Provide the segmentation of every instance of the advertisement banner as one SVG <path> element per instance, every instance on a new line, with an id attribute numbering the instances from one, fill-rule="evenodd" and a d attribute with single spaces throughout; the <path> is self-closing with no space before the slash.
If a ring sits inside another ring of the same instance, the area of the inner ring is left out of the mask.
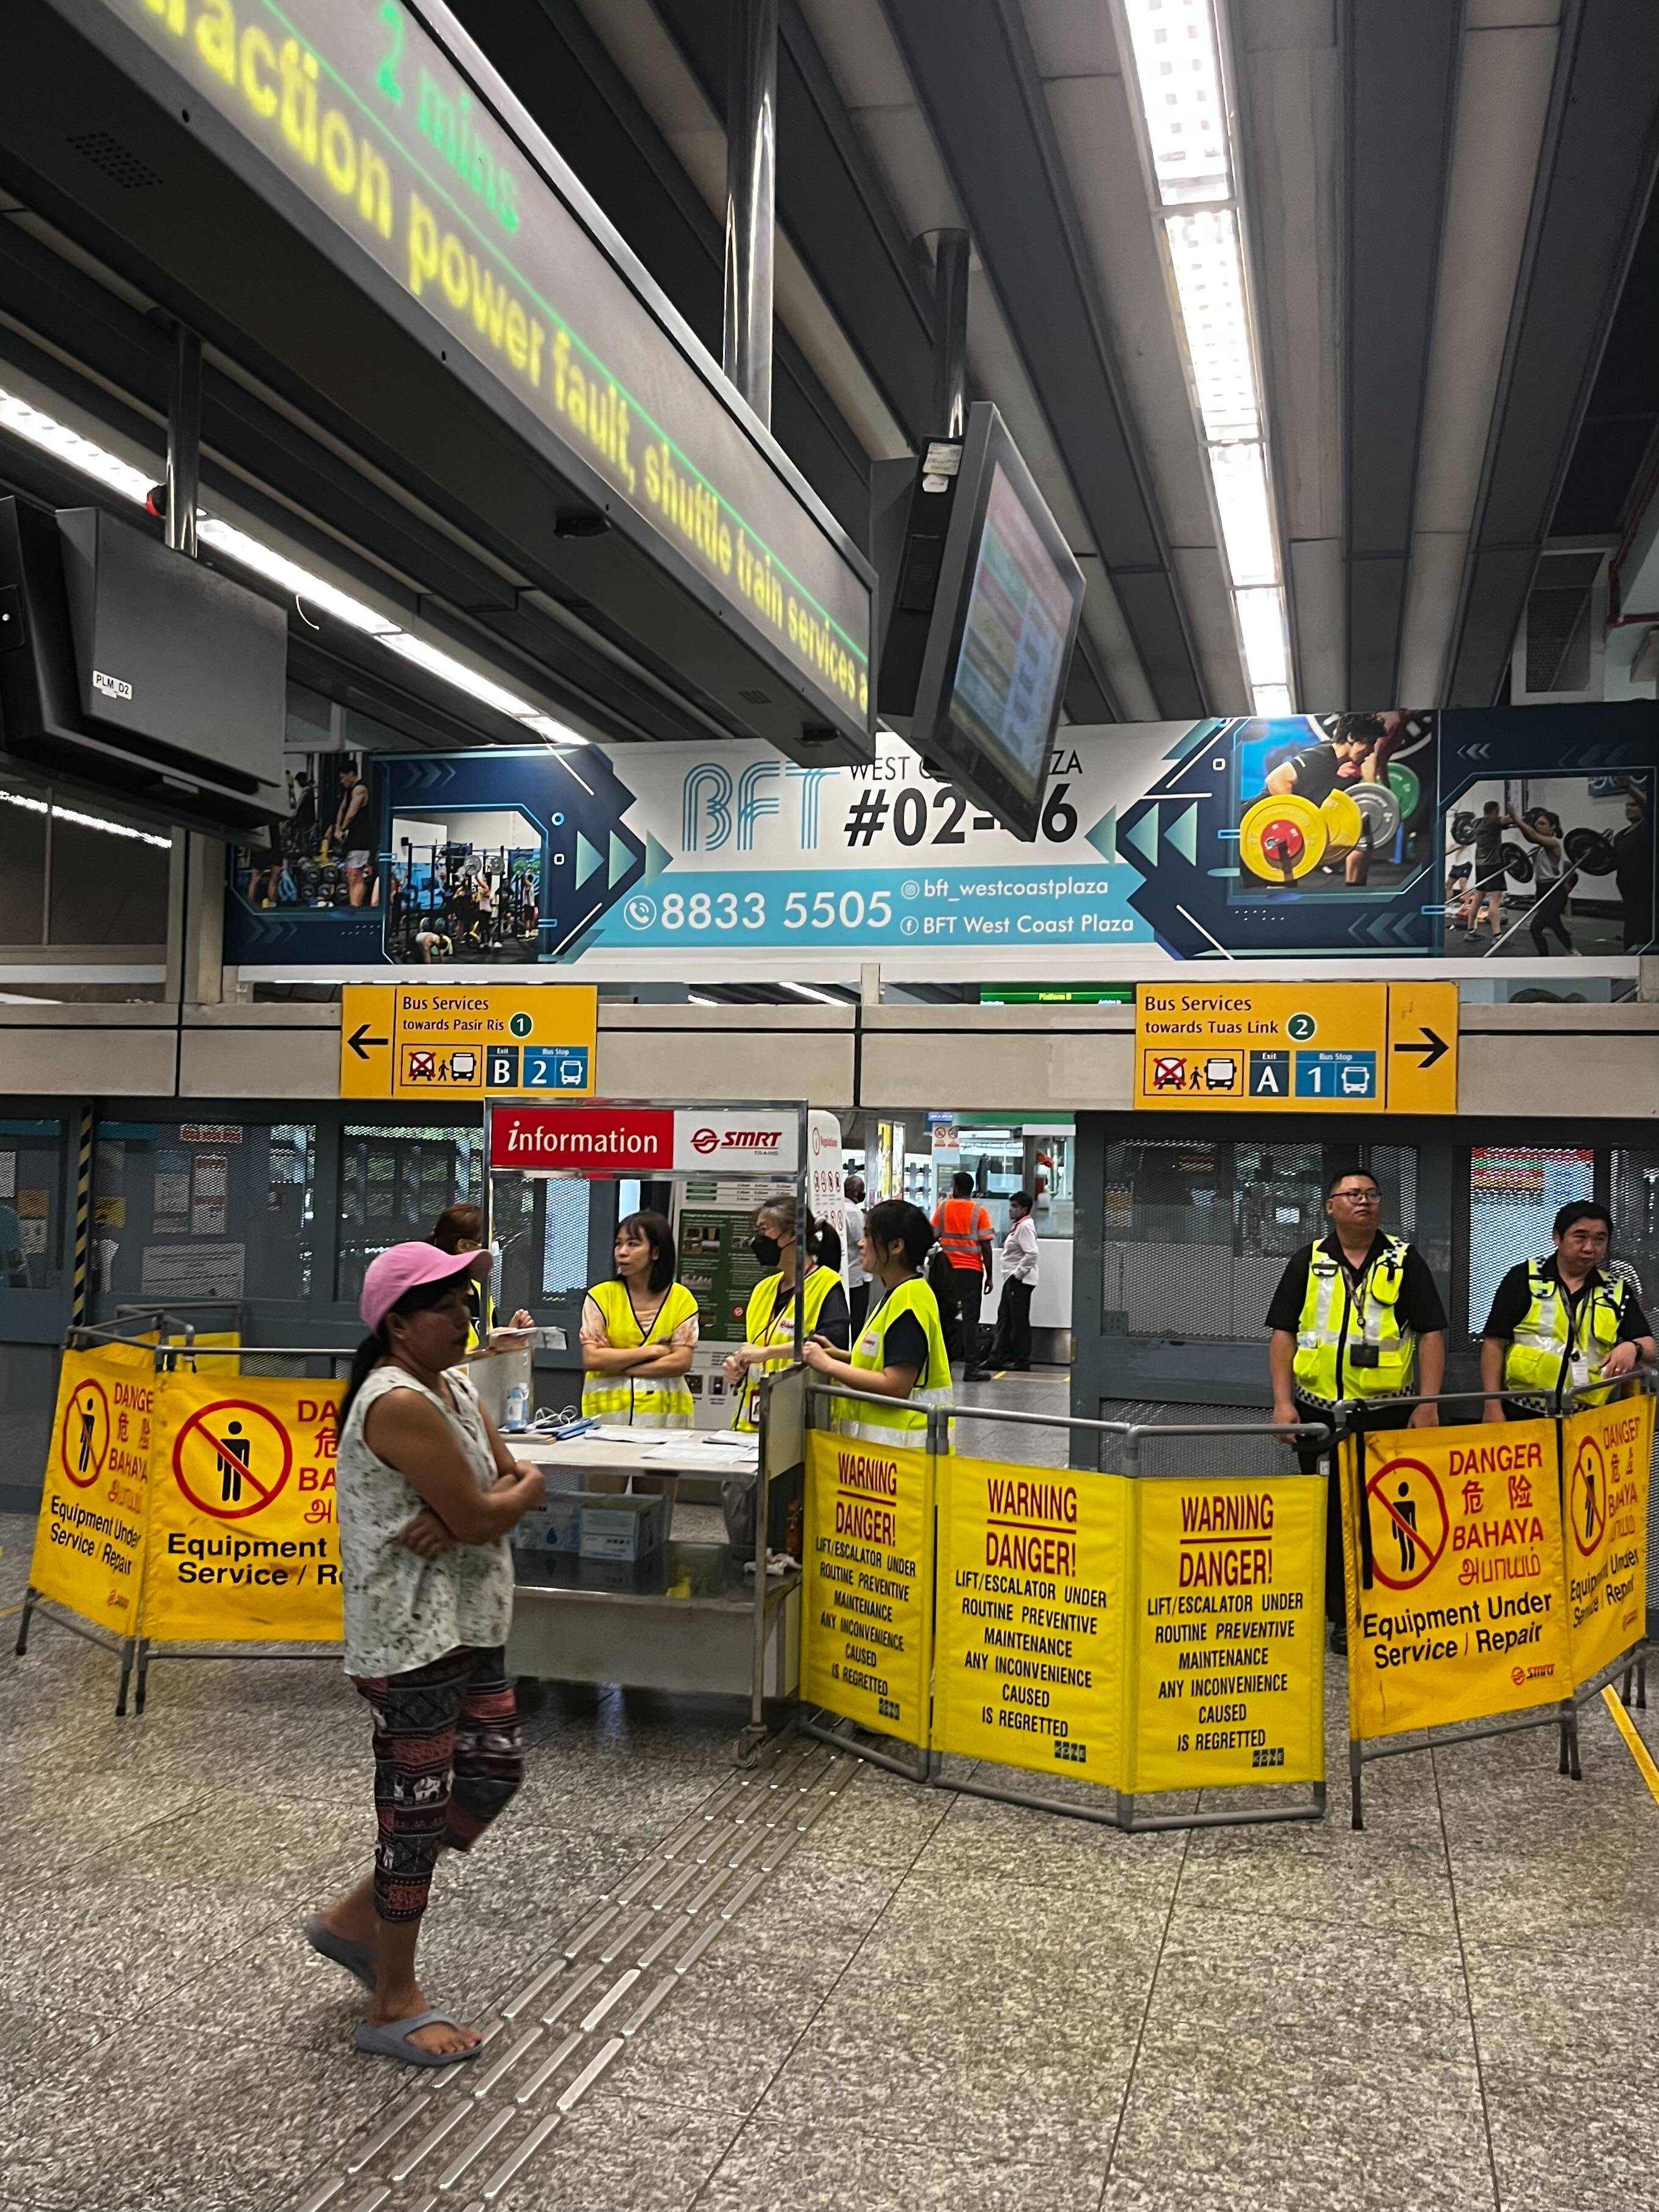
<path id="1" fill-rule="evenodd" d="M 1343 1535 L 1348 1601 L 1350 1735 L 1358 1740 L 1496 1717 L 1558 1703 L 1573 1693 L 1573 1669 L 1565 1573 L 1556 1423 L 1541 1419 L 1507 1424 L 1372 1432 L 1358 1440 L 1364 1451 L 1354 1479 L 1354 1443 L 1346 1446 Z M 1629 1425 L 1637 1407 L 1608 1408 Z"/>
<path id="2" fill-rule="evenodd" d="M 1137 1583 L 1133 1611 L 1133 1716 L 1125 1787 L 1137 1795 L 1247 1784 L 1317 1783 L 1323 1780 L 1323 1566 L 1327 1486 L 1323 1475 L 1286 1474 L 1265 1480 L 1148 1479 L 1135 1483 Z"/>
<path id="3" fill-rule="evenodd" d="M 1587 1683 L 1644 1637 L 1646 1626 L 1648 1498 L 1653 1439 L 1655 1401 L 1647 1396 L 1577 1412 L 1561 1422 L 1562 1507 L 1569 1538 L 1565 1549 L 1572 1666 L 1576 1686 Z"/>
<path id="4" fill-rule="evenodd" d="M 143 1632 L 159 1641 L 337 1641 L 343 1632 L 334 1478 L 341 1385 L 331 1383 L 173 1375 L 163 1379 L 156 1414 L 149 1492 Z"/>
<path id="5" fill-rule="evenodd" d="M 1122 1476 L 1044 1470 L 952 1457 L 940 1463 L 934 1747 L 946 1752 L 1121 1788 L 1121 1719 L 1126 1620 L 1125 1570 L 1129 1484 Z"/>
<path id="6" fill-rule="evenodd" d="M 94 1351 L 64 1353 L 30 1572 L 32 1588 L 94 1626 L 124 1637 L 137 1634 L 144 1568 L 144 1538 L 156 1380 L 150 1351 L 129 1345 L 112 1345 Z"/>
<path id="7" fill-rule="evenodd" d="M 293 755 L 294 812 L 276 853 L 235 855 L 228 897 L 225 957 L 253 976 L 367 981 L 520 970 L 621 980 L 670 972 L 690 981 L 856 975 L 868 960 L 897 980 L 1083 980 L 1158 974 L 1170 963 L 1340 956 L 1346 959 L 1628 958 L 1653 941 L 1654 781 L 1659 768 L 1659 707 L 1633 701 L 1613 705 L 1249 718 L 1066 728 L 1053 750 L 1037 840 L 1024 844 L 890 734 L 860 768 L 802 768 L 759 742 L 479 750 L 459 754 Z"/>
<path id="8" fill-rule="evenodd" d="M 921 1450 L 880 1446 L 817 1431 L 807 1437 L 800 1690 L 803 1698 L 866 1728 L 920 1747 L 929 1740 L 930 1620 L 933 1592 L 933 1515 L 928 1456 Z"/>

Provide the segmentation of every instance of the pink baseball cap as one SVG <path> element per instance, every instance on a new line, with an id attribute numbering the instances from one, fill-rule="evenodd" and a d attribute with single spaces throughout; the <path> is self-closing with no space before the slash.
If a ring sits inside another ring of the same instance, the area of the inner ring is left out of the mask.
<path id="1" fill-rule="evenodd" d="M 453 1276 L 469 1274 L 482 1280 L 493 1265 L 491 1252 L 483 1249 L 459 1255 L 447 1253 L 428 1242 L 408 1242 L 389 1248 L 369 1263 L 358 1302 L 360 1316 L 368 1330 L 375 1331 L 397 1302 L 411 1289 Z"/>

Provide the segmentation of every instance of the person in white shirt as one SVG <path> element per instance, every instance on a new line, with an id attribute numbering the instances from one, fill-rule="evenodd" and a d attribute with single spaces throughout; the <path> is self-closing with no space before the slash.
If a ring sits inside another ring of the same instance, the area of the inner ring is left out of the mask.
<path id="1" fill-rule="evenodd" d="M 847 1280 L 851 1322 L 851 1341 L 856 1345 L 867 1314 L 870 1292 L 869 1279 L 860 1255 L 864 1231 L 866 1186 L 863 1178 L 854 1171 L 845 1177 L 842 1216 L 842 1249 L 847 1256 Z"/>
<path id="2" fill-rule="evenodd" d="M 999 1315 L 990 1364 L 1016 1372 L 1030 1372 L 1031 1354 L 1030 1306 L 1039 1268 L 1039 1249 L 1031 1218 L 1032 1200 L 1024 1191 L 1012 1194 L 1009 1202 L 1009 1225 L 1002 1249 L 1004 1276 Z"/>

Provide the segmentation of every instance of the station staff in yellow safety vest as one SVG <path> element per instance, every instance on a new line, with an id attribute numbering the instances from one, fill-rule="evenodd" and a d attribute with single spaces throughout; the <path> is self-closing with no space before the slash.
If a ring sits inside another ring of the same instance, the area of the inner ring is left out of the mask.
<path id="1" fill-rule="evenodd" d="M 862 1250 L 865 1268 L 879 1294 L 848 1358 L 818 1335 L 807 1343 L 803 1355 L 807 1366 L 832 1381 L 891 1402 L 886 1406 L 854 1400 L 836 1400 L 833 1409 L 835 1426 L 841 1433 L 880 1445 L 922 1447 L 929 1411 L 948 1411 L 953 1404 L 951 1370 L 935 1294 L 919 1271 L 934 1237 L 927 1216 L 906 1200 L 888 1199 L 868 1210 Z M 947 1422 L 941 1448 L 951 1448 L 952 1425 Z"/>
<path id="2" fill-rule="evenodd" d="M 722 1364 L 728 1382 L 742 1385 L 732 1421 L 733 1428 L 753 1431 L 759 1425 L 759 1382 L 766 1372 L 781 1370 L 793 1359 L 794 1297 L 799 1260 L 798 1250 L 799 1204 L 794 1194 L 781 1192 L 768 1199 L 758 1210 L 750 1248 L 758 1265 L 769 1271 L 755 1286 L 747 1304 L 744 1341 Z M 817 1334 L 845 1352 L 850 1343 L 850 1311 L 840 1274 L 841 1249 L 834 1230 L 813 1222 L 809 1227 L 802 1310 L 803 1338 Z"/>
<path id="3" fill-rule="evenodd" d="M 518 1349 L 513 1333 L 534 1328 L 533 1316 L 526 1309 L 516 1310 L 509 1322 L 498 1328 L 495 1321 L 495 1305 L 489 1285 L 474 1280 L 469 1289 L 469 1325 L 467 1351 L 470 1357 Z M 452 1205 L 438 1216 L 428 1241 L 442 1252 L 459 1255 L 483 1249 L 483 1217 L 480 1206 L 465 1202 Z"/>
<path id="4" fill-rule="evenodd" d="M 693 1292 L 676 1279 L 673 1231 L 665 1216 L 649 1211 L 631 1213 L 618 1222 L 614 1245 L 616 1278 L 591 1286 L 584 1304 L 581 1330 L 584 1376 L 582 1412 L 609 1424 L 648 1430 L 691 1430 L 695 1425 L 695 1404 L 684 1378 L 690 1367 L 698 1334 L 698 1309 Z"/>
<path id="5" fill-rule="evenodd" d="M 1481 1373 L 1487 1419 L 1536 1418 L 1607 1401 L 1619 1379 L 1656 1356 L 1651 1325 L 1627 1283 L 1613 1279 L 1606 1268 L 1613 1224 L 1607 1208 L 1589 1200 L 1564 1205 L 1553 1223 L 1553 1253 L 1516 1264 L 1500 1279 L 1483 1333 Z M 1499 1387 L 1515 1395 L 1499 1399 Z"/>
<path id="6" fill-rule="evenodd" d="M 1339 1170 L 1329 1180 L 1325 1209 L 1331 1233 L 1295 1252 L 1285 1269 L 1267 1315 L 1274 1421 L 1282 1423 L 1320 1421 L 1340 1402 L 1358 1407 L 1351 1421 L 1356 1430 L 1403 1425 L 1390 1402 L 1407 1395 L 1435 1396 L 1443 1383 L 1446 1315 L 1431 1271 L 1413 1245 L 1381 1231 L 1381 1188 L 1368 1169 Z M 1346 1640 L 1340 1484 L 1336 1454 L 1329 1455 L 1325 1601 L 1334 1650 L 1346 1650 Z M 1433 1406 L 1419 1406 L 1409 1414 L 1407 1425 L 1433 1425 L 1439 1417 Z M 1304 1472 L 1316 1471 L 1322 1453 L 1316 1447 L 1297 1447 Z"/>

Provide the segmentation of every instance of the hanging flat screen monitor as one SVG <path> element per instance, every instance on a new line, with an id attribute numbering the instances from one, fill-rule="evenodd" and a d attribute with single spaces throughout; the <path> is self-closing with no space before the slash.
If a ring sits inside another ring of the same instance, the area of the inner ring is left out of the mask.
<path id="1" fill-rule="evenodd" d="M 1085 586 L 1084 575 L 993 404 L 979 402 L 972 409 L 947 497 L 950 508 L 908 738 L 923 758 L 986 806 L 1018 837 L 1035 840 L 1041 814 L 1051 746 L 1077 634 Z M 921 478 L 911 514 L 939 497 L 936 469 Z M 935 446 L 926 458 L 948 465 L 953 450 Z"/>

